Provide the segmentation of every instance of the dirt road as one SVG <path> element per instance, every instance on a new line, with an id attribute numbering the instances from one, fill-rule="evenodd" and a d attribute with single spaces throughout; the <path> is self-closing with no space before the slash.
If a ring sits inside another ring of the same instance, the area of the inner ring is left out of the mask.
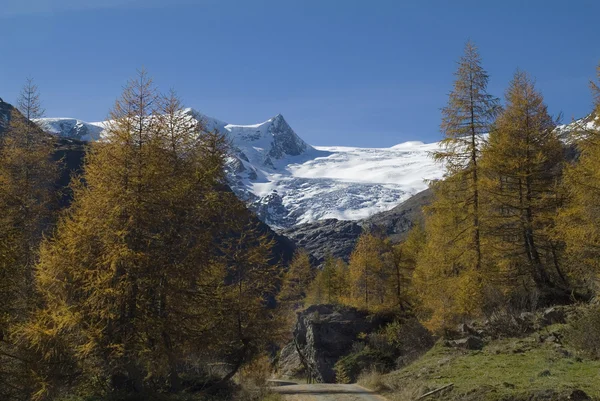
<path id="1" fill-rule="evenodd" d="M 283 395 L 286 401 L 385 401 L 384 398 L 362 387 L 351 384 L 297 384 L 293 385 L 284 385 L 272 388 L 274 391 Z"/>

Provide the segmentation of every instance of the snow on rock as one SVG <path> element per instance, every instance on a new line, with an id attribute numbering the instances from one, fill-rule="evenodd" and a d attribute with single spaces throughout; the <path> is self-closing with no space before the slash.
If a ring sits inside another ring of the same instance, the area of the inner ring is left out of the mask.
<path id="1" fill-rule="evenodd" d="M 64 137 L 86 141 L 94 141 L 99 139 L 103 130 L 103 123 L 89 123 L 79 120 L 71 118 L 42 118 L 33 120 L 46 132 Z"/>
<path id="2" fill-rule="evenodd" d="M 583 118 L 571 122 L 571 123 L 560 125 L 556 127 L 556 131 L 558 135 L 564 142 L 568 143 L 572 143 L 577 140 L 578 136 L 583 133 L 584 134 L 594 130 L 597 130 L 600 125 L 600 117 L 595 115 L 595 112 Z"/>
<path id="3" fill-rule="evenodd" d="M 417 141 L 406 142 L 389 148 L 315 147 L 309 145 L 298 136 L 280 114 L 262 123 L 253 125 L 234 125 L 212 118 L 192 109 L 186 109 L 186 113 L 202 123 L 206 130 L 218 130 L 228 135 L 232 145 L 232 151 L 227 163 L 229 183 L 234 192 L 254 210 L 263 221 L 275 228 L 284 228 L 312 221 L 333 218 L 344 220 L 354 220 L 366 218 L 378 212 L 389 210 L 411 196 L 427 187 L 426 180 L 442 178 L 443 169 L 430 157 L 430 153 L 439 147 L 438 143 L 427 144 Z M 69 118 L 52 118 L 35 120 L 44 130 L 58 135 L 85 140 L 98 140 L 101 136 L 103 123 L 89 123 Z"/>

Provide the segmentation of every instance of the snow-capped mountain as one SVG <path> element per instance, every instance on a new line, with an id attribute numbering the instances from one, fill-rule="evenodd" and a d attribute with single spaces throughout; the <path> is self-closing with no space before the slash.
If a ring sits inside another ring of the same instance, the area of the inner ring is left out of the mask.
<path id="1" fill-rule="evenodd" d="M 89 123 L 79 120 L 71 118 L 42 118 L 33 120 L 45 131 L 52 134 L 53 134 L 68 138 L 86 141 L 94 141 L 99 139 L 104 128 L 102 122 L 94 123 Z"/>
<path id="2" fill-rule="evenodd" d="M 228 174 L 230 185 L 236 194 L 268 224 L 276 228 L 283 228 L 323 219 L 358 220 L 392 208 L 416 193 L 427 187 L 426 180 L 441 178 L 444 172 L 429 156 L 429 152 L 438 149 L 438 143 L 409 142 L 389 148 L 323 147 L 309 145 L 298 136 L 280 114 L 262 123 L 253 125 L 233 125 L 204 115 L 189 108 L 186 113 L 201 122 L 207 130 L 217 129 L 227 134 L 232 144 L 232 153 L 228 163 Z M 62 136 L 85 140 L 98 140 L 101 136 L 103 123 L 88 123 L 74 119 L 49 118 L 35 121 L 46 131 Z"/>

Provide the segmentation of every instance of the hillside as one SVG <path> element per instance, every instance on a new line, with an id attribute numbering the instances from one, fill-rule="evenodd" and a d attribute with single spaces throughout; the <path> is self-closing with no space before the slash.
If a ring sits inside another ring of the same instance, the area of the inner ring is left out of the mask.
<path id="1" fill-rule="evenodd" d="M 453 334 L 464 340 L 441 339 L 426 353 L 412 363 L 386 375 L 365 375 L 359 382 L 369 387 L 375 387 L 391 400 L 396 401 L 414 400 L 431 391 L 440 390 L 427 399 L 450 401 L 458 400 L 519 401 L 571 401 L 600 400 L 600 386 L 598 380 L 600 362 L 576 347 L 573 340 L 581 329 L 581 322 L 588 307 L 584 306 L 553 307 L 534 313 L 524 312 L 521 316 L 499 315 L 487 322 L 474 322 L 470 325 L 463 325 Z"/>

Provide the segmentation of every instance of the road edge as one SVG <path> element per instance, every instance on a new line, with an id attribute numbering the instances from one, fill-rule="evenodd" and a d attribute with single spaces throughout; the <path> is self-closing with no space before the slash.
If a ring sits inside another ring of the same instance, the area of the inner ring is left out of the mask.
<path id="1" fill-rule="evenodd" d="M 354 386 L 358 387 L 371 392 L 373 396 L 374 396 L 378 398 L 382 401 L 389 401 L 389 400 L 373 390 L 361 385 L 357 383 L 353 383 Z"/>

